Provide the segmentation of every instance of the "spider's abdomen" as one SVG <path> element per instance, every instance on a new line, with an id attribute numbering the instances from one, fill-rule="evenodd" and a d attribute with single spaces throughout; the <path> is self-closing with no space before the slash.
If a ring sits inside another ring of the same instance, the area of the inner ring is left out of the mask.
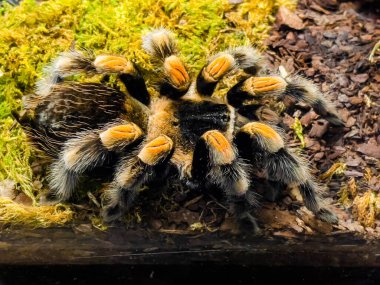
<path id="1" fill-rule="evenodd" d="M 124 107 L 125 95 L 115 89 L 100 84 L 92 83 L 70 84 L 60 85 L 54 88 L 49 96 L 38 105 L 35 110 L 35 124 L 40 128 L 61 132 L 77 132 L 79 128 L 95 128 L 119 117 L 121 113 L 125 112 Z"/>
<path id="2" fill-rule="evenodd" d="M 178 115 L 181 133 L 182 136 L 187 140 L 194 142 L 198 140 L 204 133 L 210 130 L 218 130 L 222 132 L 226 132 L 231 124 L 231 112 L 228 105 L 209 101 L 193 102 L 195 101 L 182 101 L 178 108 Z"/>
<path id="3" fill-rule="evenodd" d="M 24 127 L 32 141 L 41 149 L 53 157 L 57 156 L 64 143 L 69 139 L 76 137 L 78 133 L 86 130 L 97 129 L 119 118 L 134 122 L 134 121 L 144 129 L 147 123 L 146 110 L 134 99 L 117 90 L 98 83 L 62 83 L 53 87 L 48 95 L 43 97 L 36 96 L 31 99 L 29 109 L 33 115 L 32 117 Z"/>

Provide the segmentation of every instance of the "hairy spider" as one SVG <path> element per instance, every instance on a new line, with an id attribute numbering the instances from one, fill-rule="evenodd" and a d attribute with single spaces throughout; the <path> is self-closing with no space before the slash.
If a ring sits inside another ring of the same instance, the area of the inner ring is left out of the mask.
<path id="1" fill-rule="evenodd" d="M 249 209 L 257 204 L 254 181 L 258 177 L 265 178 L 269 183 L 298 186 L 306 207 L 320 219 L 333 223 L 337 222 L 335 215 L 321 206 L 318 194 L 319 187 L 308 170 L 307 163 L 286 145 L 282 131 L 275 124 L 278 120 L 277 114 L 258 102 L 269 96 L 280 100 L 287 96 L 309 104 L 318 113 L 334 125 L 343 125 L 334 107 L 310 81 L 298 76 L 266 75 L 263 57 L 252 47 L 240 47 L 221 52 L 210 58 L 198 74 L 196 80 L 192 81 L 179 55 L 173 35 L 165 29 L 157 29 L 143 37 L 143 47 L 152 57 L 160 68 L 159 97 L 150 96 L 140 72 L 136 65 L 120 56 L 102 55 L 96 57 L 92 54 L 73 50 L 62 54 L 45 70 L 46 77 L 38 83 L 37 91 L 27 99 L 25 104 L 26 114 L 18 119 L 32 141 L 53 158 L 49 178 L 51 193 L 57 200 L 62 201 L 69 199 L 76 187 L 81 176 L 96 168 L 108 165 L 114 168 L 113 179 L 105 193 L 103 212 L 104 221 L 114 221 L 122 216 L 134 200 L 141 185 L 157 179 L 165 180 L 172 171 L 190 187 L 205 189 L 209 186 L 216 186 L 223 190 L 226 196 L 232 203 L 237 218 L 246 218 L 256 225 Z M 78 73 L 101 74 L 116 73 L 127 89 L 126 93 L 99 83 L 82 83 L 65 81 L 64 78 Z M 225 76 L 238 70 L 244 73 L 243 78 L 229 90 L 225 99 L 213 95 L 219 81 Z"/>

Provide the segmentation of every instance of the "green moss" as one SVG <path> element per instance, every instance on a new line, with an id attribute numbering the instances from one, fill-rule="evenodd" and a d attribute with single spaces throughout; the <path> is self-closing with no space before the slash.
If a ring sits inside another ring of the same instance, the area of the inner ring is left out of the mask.
<path id="1" fill-rule="evenodd" d="M 294 8 L 296 0 L 268 0 L 248 1 L 238 6 L 230 5 L 227 0 L 147 0 L 141 1 L 131 0 L 127 1 L 105 0 L 86 1 L 78 0 L 57 0 L 40 2 L 25 0 L 17 8 L 4 4 L 0 9 L 0 173 L 0 181 L 7 178 L 16 182 L 19 190 L 24 192 L 35 201 L 36 194 L 33 190 L 33 176 L 30 165 L 35 156 L 18 125 L 14 125 L 11 115 L 11 110 L 20 110 L 22 96 L 31 92 L 44 66 L 60 52 L 68 49 L 74 41 L 77 47 L 92 48 L 97 54 L 104 53 L 122 54 L 129 58 L 137 61 L 144 69 L 152 70 L 147 55 L 141 50 L 141 33 L 153 27 L 165 27 L 174 31 L 177 36 L 182 54 L 193 73 L 205 63 L 206 56 L 226 47 L 252 43 L 262 49 L 262 41 L 267 35 L 279 5 L 285 4 L 290 8 Z"/>

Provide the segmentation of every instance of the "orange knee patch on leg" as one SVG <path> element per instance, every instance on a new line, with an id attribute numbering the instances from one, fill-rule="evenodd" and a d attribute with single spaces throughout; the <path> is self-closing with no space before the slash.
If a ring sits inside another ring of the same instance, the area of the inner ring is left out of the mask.
<path id="1" fill-rule="evenodd" d="M 227 54 L 222 54 L 216 58 L 210 63 L 209 63 L 203 71 L 203 75 L 206 80 L 210 82 L 214 82 L 218 80 L 226 74 L 233 68 L 235 61 L 233 57 L 231 55 Z"/>
<path id="2" fill-rule="evenodd" d="M 252 94 L 257 94 L 267 92 L 284 92 L 287 85 L 286 81 L 280 77 L 251 77 L 245 81 L 243 88 L 246 91 Z"/>
<path id="3" fill-rule="evenodd" d="M 235 158 L 235 154 L 234 150 L 232 146 L 225 136 L 220 132 L 215 130 L 211 130 L 211 131 L 206 132 L 202 137 L 206 142 L 213 157 L 215 163 L 220 165 L 227 164 L 231 163 Z"/>
<path id="4" fill-rule="evenodd" d="M 178 88 L 187 88 L 190 82 L 190 78 L 182 62 L 178 57 L 173 55 L 165 59 L 164 66 L 166 73 L 170 78 L 170 79 L 174 85 Z"/>
<path id="5" fill-rule="evenodd" d="M 173 148 L 173 141 L 168 137 L 164 135 L 162 135 L 153 140 L 146 144 L 143 148 L 139 153 L 138 156 L 141 161 L 149 165 L 154 165 L 163 160 L 170 154 Z"/>
<path id="6" fill-rule="evenodd" d="M 129 144 L 135 141 L 142 136 L 143 132 L 136 124 L 132 123 L 127 123 L 129 124 L 115 126 L 109 128 L 105 131 L 99 134 L 101 142 L 102 142 L 103 146 L 107 148 L 107 149 L 111 149 L 121 143 L 125 144 Z"/>
<path id="7" fill-rule="evenodd" d="M 122 73 L 132 74 L 136 72 L 136 71 L 132 63 L 126 59 L 122 57 L 118 56 L 104 55 L 97 57 L 94 62 L 95 68 L 96 66 L 97 71 L 113 72 Z"/>
<path id="8" fill-rule="evenodd" d="M 261 123 L 257 122 L 253 122 L 245 125 L 239 130 L 248 134 L 252 137 L 257 137 L 270 152 L 277 152 L 279 149 L 284 147 L 284 142 L 282 138 L 273 128 L 268 125 Z"/>

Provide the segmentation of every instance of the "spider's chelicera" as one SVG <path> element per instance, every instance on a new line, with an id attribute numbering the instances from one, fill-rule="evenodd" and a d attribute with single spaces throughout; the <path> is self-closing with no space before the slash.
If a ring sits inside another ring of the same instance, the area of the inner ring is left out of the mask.
<path id="1" fill-rule="evenodd" d="M 179 56 L 173 35 L 165 29 L 158 29 L 151 32 L 143 38 L 143 47 L 152 57 L 160 68 L 159 97 L 150 96 L 143 79 L 136 65 L 120 56 L 102 55 L 95 57 L 91 54 L 72 50 L 59 56 L 46 70 L 46 76 L 38 84 L 37 91 L 25 101 L 26 115 L 18 119 L 32 141 L 41 149 L 53 158 L 49 178 L 51 194 L 58 201 L 68 200 L 77 186 L 81 176 L 99 167 L 112 166 L 114 170 L 113 179 L 106 191 L 103 212 L 104 219 L 109 222 L 119 219 L 134 200 L 141 185 L 156 179 L 165 179 L 174 170 L 179 179 L 190 187 L 204 189 L 211 186 L 220 188 L 232 204 L 237 218 L 245 218 L 256 225 L 249 209 L 257 204 L 254 181 L 257 177 L 264 178 L 271 183 L 298 187 L 307 208 L 321 219 L 333 223 L 337 222 L 336 216 L 322 206 L 318 193 L 319 187 L 308 170 L 307 163 L 286 146 L 282 132 L 276 125 L 279 121 L 276 113 L 258 102 L 268 96 L 280 99 L 289 96 L 309 104 L 318 113 L 334 125 L 343 125 L 334 107 L 308 80 L 298 76 L 266 75 L 263 57 L 251 47 L 240 47 L 221 52 L 210 58 L 193 82 Z M 118 78 L 124 83 L 128 92 L 123 92 L 100 83 L 84 83 L 65 81 L 64 78 L 81 72 L 92 74 L 118 74 Z M 212 96 L 219 81 L 225 76 L 239 69 L 245 76 L 229 90 L 226 97 Z"/>

